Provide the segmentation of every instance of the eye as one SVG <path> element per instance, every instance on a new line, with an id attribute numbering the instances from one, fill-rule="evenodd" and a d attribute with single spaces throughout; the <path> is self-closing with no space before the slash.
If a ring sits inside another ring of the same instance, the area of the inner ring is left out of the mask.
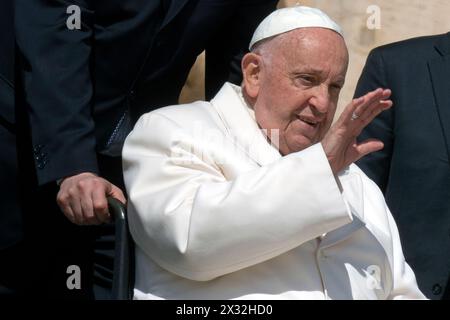
<path id="1" fill-rule="evenodd" d="M 340 91 L 342 89 L 342 85 L 337 84 L 333 84 L 332 86 L 331 84 L 331 89 L 334 91 Z"/>
<path id="2" fill-rule="evenodd" d="M 315 84 L 317 82 L 315 77 L 314 77 L 310 75 L 303 75 L 305 74 L 296 76 L 296 80 L 301 84 L 307 86 L 311 86 Z"/>

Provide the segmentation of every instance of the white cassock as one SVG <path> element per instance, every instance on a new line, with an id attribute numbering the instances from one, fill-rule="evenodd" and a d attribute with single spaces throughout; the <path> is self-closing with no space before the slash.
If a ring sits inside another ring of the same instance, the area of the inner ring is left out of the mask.
<path id="1" fill-rule="evenodd" d="M 356 166 L 352 165 L 335 179 L 320 143 L 301 151 L 283 157 L 267 140 L 255 122 L 253 112 L 244 102 L 240 88 L 227 83 L 210 103 L 202 102 L 164 108 L 143 115 L 126 141 L 123 151 L 124 177 L 129 196 L 128 215 L 131 233 L 136 243 L 135 299 L 419 299 L 424 297 L 417 286 L 414 274 L 404 259 L 396 225 L 377 186 Z"/>

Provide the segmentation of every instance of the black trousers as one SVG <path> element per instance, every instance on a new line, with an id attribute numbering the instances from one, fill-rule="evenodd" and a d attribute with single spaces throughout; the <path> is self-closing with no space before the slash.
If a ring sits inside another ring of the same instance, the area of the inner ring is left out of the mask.
<path id="1" fill-rule="evenodd" d="M 59 226 L 66 234 L 49 232 L 41 237 L 35 236 L 7 248 L 0 250 L 0 296 L 24 297 L 31 292 L 39 292 L 38 299 L 86 300 L 99 299 L 110 299 L 112 286 L 114 254 L 114 225 L 110 224 L 99 226 Z M 80 271 L 79 276 L 80 287 L 73 287 L 74 267 Z"/>
<path id="2" fill-rule="evenodd" d="M 60 238 L 50 243 L 46 237 L 26 240 L 0 251 L 0 295 L 12 297 L 26 297 L 33 292 L 38 292 L 39 296 L 34 295 L 33 299 L 94 300 L 93 285 L 93 255 L 89 249 L 89 236 L 80 236 L 80 232 L 69 232 L 71 239 Z M 80 269 L 79 278 L 80 288 L 74 288 L 68 284 L 71 275 L 74 275 L 70 268 L 74 266 Z M 91 233 L 86 229 L 81 232 L 85 234 Z"/>

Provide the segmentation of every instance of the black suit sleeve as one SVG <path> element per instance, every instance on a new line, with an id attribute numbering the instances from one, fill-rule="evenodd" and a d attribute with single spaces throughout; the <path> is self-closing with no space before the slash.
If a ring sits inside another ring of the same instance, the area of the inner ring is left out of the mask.
<path id="1" fill-rule="evenodd" d="M 358 141 L 363 141 L 367 139 L 373 138 L 381 140 L 384 144 L 384 149 L 366 156 L 359 160 L 356 164 L 374 181 L 375 181 L 382 191 L 385 192 L 387 187 L 394 139 L 393 130 L 393 124 L 395 112 L 395 104 L 394 107 L 388 110 L 383 112 L 366 127 L 358 138 Z M 380 87 L 385 88 L 389 88 L 386 66 L 380 49 L 375 49 L 369 55 L 362 73 L 357 85 L 355 93 L 355 97 L 359 97 L 367 93 Z"/>
<path id="2" fill-rule="evenodd" d="M 92 51 L 91 44 L 93 33 L 93 14 L 90 1 L 86 0 L 69 1 L 57 0 L 16 0 L 15 15 L 15 24 L 20 63 L 20 75 L 25 96 L 25 103 L 30 123 L 34 155 L 38 181 L 40 185 L 68 176 L 82 172 L 98 172 L 95 148 L 94 124 L 91 114 L 93 87 L 91 79 L 91 59 Z M 81 29 L 70 30 L 66 23 L 71 14 L 67 12 L 68 7 L 75 4 L 81 9 Z"/>

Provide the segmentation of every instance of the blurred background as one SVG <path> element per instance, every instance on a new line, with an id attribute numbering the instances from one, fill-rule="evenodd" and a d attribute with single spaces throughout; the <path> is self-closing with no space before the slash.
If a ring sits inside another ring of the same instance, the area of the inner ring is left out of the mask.
<path id="1" fill-rule="evenodd" d="M 345 86 L 341 93 L 337 116 L 345 105 L 352 99 L 354 90 L 368 54 L 372 48 L 385 44 L 414 37 L 446 33 L 450 31 L 450 20 L 448 16 L 450 12 L 450 1 L 446 0 L 344 0 L 280 0 L 278 6 L 279 8 L 288 6 L 305 5 L 321 9 L 339 24 L 343 28 L 350 55 L 350 63 Z M 204 99 L 204 53 L 198 57 L 196 64 L 193 67 L 185 86 L 180 96 L 180 104 Z"/>

